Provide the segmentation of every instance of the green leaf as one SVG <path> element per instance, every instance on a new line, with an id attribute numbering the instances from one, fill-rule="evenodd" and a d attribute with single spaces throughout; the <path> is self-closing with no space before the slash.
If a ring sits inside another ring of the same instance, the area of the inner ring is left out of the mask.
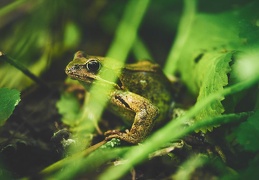
<path id="1" fill-rule="evenodd" d="M 258 47 L 248 47 L 250 48 L 246 50 L 245 53 L 239 53 L 237 54 L 235 60 L 236 58 L 235 64 L 232 66 L 233 70 L 231 74 L 232 82 L 233 80 L 237 82 L 246 80 L 247 79 L 255 77 L 259 77 L 259 63 L 258 59 L 259 55 L 258 51 L 259 49 Z"/>
<path id="2" fill-rule="evenodd" d="M 241 173 L 241 178 L 238 179 L 255 179 L 255 177 L 258 177 L 259 161 L 259 157 L 258 155 L 250 161 L 248 168 L 245 169 L 244 172 Z"/>
<path id="3" fill-rule="evenodd" d="M 61 99 L 58 101 L 56 105 L 60 114 L 62 115 L 62 122 L 68 125 L 72 126 L 78 121 L 76 121 L 78 118 L 79 117 L 80 105 L 78 101 L 74 95 L 70 93 L 65 93 L 61 95 Z"/>
<path id="4" fill-rule="evenodd" d="M 197 102 L 201 101 L 209 95 L 222 90 L 225 86 L 229 85 L 228 78 L 229 74 L 231 74 L 231 64 L 235 64 L 235 61 L 232 62 L 234 52 L 241 52 L 246 55 L 248 50 L 258 52 L 259 43 L 256 41 L 259 29 L 257 23 L 258 14 L 255 15 L 255 7 L 257 7 L 258 3 L 250 3 L 243 7 L 215 14 L 210 13 L 198 12 L 195 8 L 195 4 L 192 4 L 192 13 L 187 14 L 189 18 L 185 19 L 183 18 L 180 24 L 182 24 L 181 28 L 176 39 L 175 46 L 173 46 L 165 68 L 166 73 L 179 75 L 181 79 L 191 92 L 198 97 Z M 201 111 L 195 118 L 198 121 L 202 120 L 208 117 L 213 117 L 221 114 L 226 111 L 222 103 L 225 97 L 221 97 Z M 247 67 L 242 66 L 243 68 L 241 72 L 234 72 L 239 75 L 239 80 L 249 79 L 258 72 L 257 58 L 250 58 L 254 60 L 250 63 L 246 63 Z M 231 103 L 230 113 L 232 113 L 238 101 L 236 100 L 232 105 Z M 185 31 L 185 34 L 181 33 L 185 30 L 184 24 L 190 29 Z M 207 127 L 202 131 L 211 130 L 211 127 Z M 253 56 L 258 55 L 252 52 Z"/>
<path id="5" fill-rule="evenodd" d="M 257 111 L 249 118 L 248 118 L 246 122 L 244 122 L 238 127 L 237 132 L 237 140 L 244 148 L 244 149 L 252 151 L 258 151 L 259 149 L 259 145 L 258 141 L 259 137 L 259 120 L 258 122 L 259 116 L 259 111 Z"/>
<path id="6" fill-rule="evenodd" d="M 14 89 L 2 88 L 0 88 L 0 125 L 4 124 L 5 121 L 9 118 L 13 111 L 16 105 L 19 103 L 20 99 L 20 92 Z"/>
<path id="7" fill-rule="evenodd" d="M 222 90 L 224 89 L 222 88 L 228 84 L 228 79 L 227 75 L 230 71 L 231 70 L 229 64 L 231 60 L 232 54 L 232 52 L 228 53 L 209 53 L 205 54 L 201 60 L 197 63 L 195 69 L 194 68 L 194 73 L 196 77 L 196 82 L 199 87 L 199 96 L 198 94 L 197 102 L 198 102 L 208 97 L 209 95 Z M 221 102 L 224 98 L 223 96 L 222 98 L 215 101 L 205 108 L 201 110 L 199 114 L 196 116 L 196 120 L 201 120 L 209 117 L 213 117 L 219 115 L 224 112 L 224 108 Z"/>
<path id="8" fill-rule="evenodd" d="M 203 76 L 208 76 L 208 73 L 212 74 L 214 73 L 221 73 L 226 72 L 225 68 L 221 71 L 220 67 L 224 60 L 224 56 L 228 56 L 229 59 L 229 53 L 225 53 L 235 49 L 233 44 L 238 44 L 238 35 L 237 29 L 233 28 L 236 26 L 230 26 L 231 30 L 226 28 L 226 24 L 233 22 L 233 17 L 228 13 L 221 15 L 209 15 L 203 14 L 197 15 L 194 26 L 193 25 L 189 40 L 186 44 L 186 48 L 184 52 L 179 59 L 178 66 L 182 78 L 189 88 L 193 93 L 198 94 L 200 90 L 200 86 L 204 84 L 203 79 L 207 79 Z M 219 67 L 211 67 L 215 65 Z M 213 75 L 217 77 L 217 74 Z M 227 59 L 228 63 L 230 61 Z M 214 69 L 218 71 L 214 71 Z"/>

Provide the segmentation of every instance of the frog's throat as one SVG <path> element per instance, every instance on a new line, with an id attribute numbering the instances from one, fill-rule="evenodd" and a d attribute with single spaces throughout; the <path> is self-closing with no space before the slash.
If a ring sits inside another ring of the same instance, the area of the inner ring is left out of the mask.
<path id="1" fill-rule="evenodd" d="M 111 86 L 117 89 L 121 89 L 116 83 L 109 81 L 106 80 L 98 77 L 94 78 L 88 77 L 90 76 L 85 76 L 69 73 L 68 74 L 71 79 L 73 79 L 77 80 L 85 84 L 89 84 L 90 85 L 98 81 L 99 82 L 104 85 L 109 86 Z"/>

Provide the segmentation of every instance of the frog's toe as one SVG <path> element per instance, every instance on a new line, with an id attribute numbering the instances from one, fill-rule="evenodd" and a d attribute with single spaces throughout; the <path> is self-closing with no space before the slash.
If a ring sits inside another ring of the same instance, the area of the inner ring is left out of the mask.
<path id="1" fill-rule="evenodd" d="M 104 135 L 107 136 L 113 135 L 117 135 L 121 133 L 122 134 L 120 131 L 116 130 L 109 130 L 105 132 Z"/>
<path id="2" fill-rule="evenodd" d="M 123 133 L 116 131 L 117 132 L 113 131 L 109 131 L 108 133 L 108 130 L 105 134 L 106 136 L 105 140 L 107 141 L 112 139 L 115 138 L 123 140 L 125 140 L 121 137 L 123 137 Z"/>
<path id="3" fill-rule="evenodd" d="M 107 141 L 113 138 L 116 138 L 127 142 L 132 144 L 136 144 L 140 142 L 140 139 L 139 139 L 135 137 L 129 132 L 125 131 L 127 132 L 125 133 L 115 130 L 112 130 L 105 132 L 105 135 L 108 136 L 104 139 Z"/>

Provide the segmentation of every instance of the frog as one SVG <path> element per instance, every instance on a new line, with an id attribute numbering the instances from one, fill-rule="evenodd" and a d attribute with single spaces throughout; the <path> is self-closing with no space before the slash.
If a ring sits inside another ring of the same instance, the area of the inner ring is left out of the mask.
<path id="1" fill-rule="evenodd" d="M 132 144 L 137 144 L 143 142 L 151 132 L 153 128 L 158 126 L 170 118 L 170 110 L 171 104 L 174 100 L 171 88 L 171 83 L 170 81 L 163 72 L 160 65 L 149 60 L 142 60 L 135 63 L 125 64 L 125 65 L 114 59 L 106 57 L 89 55 L 81 51 L 79 51 L 74 54 L 74 59 L 65 67 L 65 73 L 71 78 L 80 82 L 88 90 L 94 83 L 98 82 L 105 86 L 106 85 L 111 85 L 112 89 L 105 96 L 107 99 L 107 109 L 112 113 L 120 117 L 130 128 L 122 132 L 119 130 L 109 130 L 104 133 L 106 141 L 116 138 Z M 100 73 L 105 71 L 113 77 L 117 77 L 117 81 L 113 82 L 107 77 L 102 77 Z"/>

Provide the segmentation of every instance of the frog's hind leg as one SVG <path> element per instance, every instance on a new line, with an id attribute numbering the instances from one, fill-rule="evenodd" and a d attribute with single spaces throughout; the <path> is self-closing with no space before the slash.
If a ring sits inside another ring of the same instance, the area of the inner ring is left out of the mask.
<path id="1" fill-rule="evenodd" d="M 104 134 L 107 136 L 105 140 L 109 140 L 113 138 L 117 138 L 128 142 L 134 144 L 136 144 L 144 140 L 149 133 L 152 129 L 154 125 L 155 121 L 158 116 L 158 110 L 150 101 L 143 97 L 131 92 L 120 92 L 116 91 L 119 93 L 114 94 L 113 98 L 111 100 L 115 102 L 113 103 L 120 104 L 121 104 L 121 107 L 125 106 L 125 109 L 129 109 L 134 112 L 135 112 L 135 115 L 133 123 L 131 128 L 130 131 L 122 132 L 116 130 L 112 130 L 108 131 Z"/>

